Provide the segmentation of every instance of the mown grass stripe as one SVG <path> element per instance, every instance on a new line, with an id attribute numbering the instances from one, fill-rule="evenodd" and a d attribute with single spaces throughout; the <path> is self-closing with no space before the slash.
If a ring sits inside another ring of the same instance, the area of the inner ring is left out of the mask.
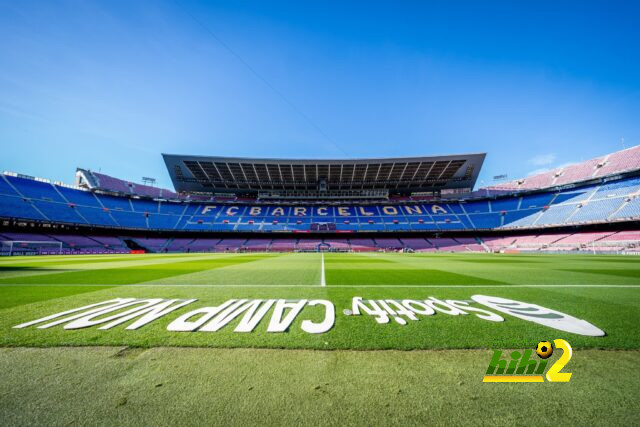
<path id="1" fill-rule="evenodd" d="M 416 285 L 384 284 L 382 285 L 331 285 L 331 288 L 445 288 L 498 288 L 502 289 L 509 288 L 556 288 L 560 289 L 565 288 L 640 288 L 640 285 L 572 285 L 568 284 L 550 285 L 537 285 L 533 284 L 527 285 Z M 317 288 L 317 285 L 261 284 L 231 284 L 227 285 L 223 284 L 177 284 L 155 283 L 135 283 L 116 285 L 123 287 L 195 287 L 214 288 L 218 287 L 231 288 Z M 13 283 L 0 283 L 0 288 L 4 287 L 21 286 L 67 286 L 65 285 L 50 283 L 31 283 L 27 284 Z M 100 287 L 106 285 L 87 283 L 77 283 L 69 286 L 95 286 Z"/>
<path id="2" fill-rule="evenodd" d="M 129 264 L 113 268 L 106 267 L 73 271 L 66 271 L 37 275 L 33 275 L 0 279 L 0 283 L 29 284 L 49 281 L 56 284 L 87 284 L 120 285 L 137 283 L 188 274 L 198 271 L 208 270 L 234 264 L 255 261 L 255 257 L 231 257 L 212 259 L 206 258 L 175 261 L 168 263 L 157 262 L 140 264 Z"/>
<path id="3" fill-rule="evenodd" d="M 189 258 L 179 257 L 171 257 L 169 262 L 164 258 L 152 258 L 132 260 L 126 259 L 109 260 L 109 262 L 97 261 L 99 262 L 90 262 L 74 263 L 72 268 L 56 268 L 59 266 L 66 266 L 64 262 L 59 264 L 43 266 L 36 265 L 30 266 L 23 266 L 21 263 L 14 266 L 0 266 L 0 283 L 6 280 L 21 277 L 39 276 L 46 274 L 57 274 L 86 271 L 116 269 L 143 266 L 166 265 L 175 263 L 190 262 L 200 260 L 211 260 L 211 257 L 202 255 L 199 257 L 193 257 Z M 225 257 L 217 257 L 213 260 L 233 258 L 230 253 Z M 14 269 L 14 275 L 10 272 Z"/>

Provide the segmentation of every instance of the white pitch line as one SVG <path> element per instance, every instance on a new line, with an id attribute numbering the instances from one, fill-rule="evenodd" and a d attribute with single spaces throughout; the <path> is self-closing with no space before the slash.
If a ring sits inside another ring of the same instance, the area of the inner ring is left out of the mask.
<path id="1" fill-rule="evenodd" d="M 10 284 L 0 284 L 0 287 L 9 286 L 22 286 L 26 287 L 33 286 L 38 286 L 42 287 L 51 286 L 72 286 L 95 287 L 105 287 L 111 290 L 120 287 L 124 288 L 131 287 L 172 287 L 227 288 L 317 288 L 319 285 L 300 285 L 236 284 L 161 284 L 145 283 L 137 284 L 32 284 Z M 332 285 L 332 288 L 446 288 L 500 288 L 504 289 L 521 288 L 555 288 L 559 289 L 568 288 L 635 288 L 640 289 L 640 285 Z"/>
<path id="2" fill-rule="evenodd" d="M 324 254 L 322 252 L 321 257 L 321 269 L 320 286 L 322 287 L 326 287 L 325 272 L 324 258 Z"/>

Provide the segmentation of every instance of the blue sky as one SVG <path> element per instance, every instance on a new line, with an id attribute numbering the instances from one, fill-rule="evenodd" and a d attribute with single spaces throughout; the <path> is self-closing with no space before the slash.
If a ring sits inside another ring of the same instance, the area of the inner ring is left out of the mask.
<path id="1" fill-rule="evenodd" d="M 300 2 L 236 1 L 221 2 L 171 1 L 0 1 L 0 168 L 72 183 L 76 166 L 90 168 L 138 182 L 142 176 L 156 176 L 162 186 L 171 186 L 160 152 L 211 155 L 314 158 L 405 156 L 475 152 L 488 152 L 481 180 L 490 185 L 493 175 L 507 173 L 510 178 L 611 152 L 640 143 L 640 3 L 627 1 L 577 2 L 382 2 L 306 1 Z M 258 76 L 223 46 L 210 32 L 233 50 Z"/>

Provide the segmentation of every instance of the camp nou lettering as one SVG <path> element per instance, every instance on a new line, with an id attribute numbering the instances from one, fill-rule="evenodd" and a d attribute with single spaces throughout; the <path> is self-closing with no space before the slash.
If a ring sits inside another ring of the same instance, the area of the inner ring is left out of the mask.
<path id="1" fill-rule="evenodd" d="M 303 320 L 300 326 L 303 331 L 312 334 L 324 333 L 331 329 L 335 321 L 335 309 L 333 304 L 327 300 L 243 299 L 231 299 L 218 306 L 200 308 L 181 315 L 167 326 L 167 331 L 188 332 L 198 331 L 209 332 L 218 331 L 237 318 L 242 317 L 233 332 L 250 332 L 271 312 L 267 329 L 270 333 L 287 331 L 298 315 L 307 307 L 317 307 L 324 310 L 324 320 L 317 322 Z M 23 328 L 36 325 L 40 330 L 63 324 L 66 330 L 80 329 L 100 325 L 98 329 L 105 330 L 137 318 L 126 329 L 135 330 L 182 307 L 197 301 L 196 299 L 185 300 L 175 299 L 168 300 L 156 299 L 118 298 L 70 310 L 18 325 L 13 328 Z"/>
<path id="2" fill-rule="evenodd" d="M 605 332 L 588 322 L 563 313 L 536 305 L 503 298 L 480 295 L 473 295 L 470 300 L 443 300 L 433 297 L 422 300 L 410 299 L 397 300 L 393 299 L 367 300 L 360 297 L 352 297 L 351 308 L 343 310 L 344 316 L 370 316 L 377 324 L 388 324 L 392 318 L 396 324 L 404 325 L 438 314 L 452 316 L 472 315 L 482 320 L 493 322 L 502 322 L 506 319 L 495 311 L 551 328 L 586 336 L 604 336 Z M 230 299 L 217 306 L 208 306 L 189 311 L 176 318 L 167 325 L 166 330 L 174 332 L 218 332 L 234 321 L 233 332 L 245 333 L 252 332 L 264 320 L 267 334 L 287 332 L 297 318 L 302 318 L 298 328 L 309 334 L 321 334 L 329 331 L 335 326 L 336 312 L 334 304 L 328 300 L 314 299 Z M 160 299 L 117 298 L 69 310 L 18 325 L 13 327 L 19 329 L 34 326 L 41 330 L 61 325 L 66 330 L 82 329 L 95 326 L 102 331 L 130 322 L 125 329 L 135 330 L 188 305 L 194 303 L 198 299 Z M 479 304 L 484 308 L 470 306 L 474 303 Z"/>

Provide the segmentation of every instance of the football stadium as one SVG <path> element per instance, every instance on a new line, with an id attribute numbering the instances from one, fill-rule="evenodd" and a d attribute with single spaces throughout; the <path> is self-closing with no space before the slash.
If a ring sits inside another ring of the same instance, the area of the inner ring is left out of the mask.
<path id="1" fill-rule="evenodd" d="M 2 353 L 5 366 L 18 364 L 41 375 L 57 375 L 61 383 L 24 385 L 20 369 L 5 370 L 5 389 L 21 384 L 20 391 L 3 394 L 10 406 L 37 393 L 36 421 L 48 421 L 44 407 L 64 408 L 63 421 L 76 419 L 76 403 L 97 388 L 116 401 L 114 407 L 100 409 L 104 402 L 91 402 L 83 411 L 99 411 L 132 423 L 140 406 L 161 405 L 146 415 L 151 422 L 181 422 L 194 400 L 207 407 L 205 418 L 257 423 L 298 420 L 285 395 L 312 419 L 356 423 L 384 416 L 395 422 L 426 422 L 435 413 L 463 423 L 490 414 L 475 404 L 471 413 L 455 414 L 446 407 L 489 396 L 502 411 L 532 393 L 518 388 L 487 389 L 482 380 L 490 349 L 533 348 L 538 341 L 567 340 L 576 354 L 574 389 L 548 384 L 538 402 L 499 421 L 519 423 L 561 399 L 563 418 L 579 423 L 587 417 L 604 422 L 639 391 L 635 370 L 639 363 L 640 287 L 640 146 L 529 177 L 471 192 L 486 154 L 346 160 L 288 160 L 163 155 L 176 191 L 137 184 L 78 167 L 74 186 L 5 171 L 0 180 L 3 254 L 1 272 L 3 346 L 16 349 Z M 66 370 L 97 376 L 93 382 L 77 387 Z M 206 400 L 207 381 L 217 384 L 214 403 Z M 49 394 L 59 389 L 72 400 L 60 402 Z M 180 394 L 169 408 L 160 403 L 174 393 Z M 593 376 L 605 365 L 608 379 Z M 45 358 L 31 347 L 49 347 Z M 388 395 L 401 396 L 399 404 L 387 402 Z M 20 421 L 23 415 L 12 413 L 7 418 Z M 624 410 L 617 421 L 629 420 Z"/>
<path id="2" fill-rule="evenodd" d="M 0 5 L 0 272 L 0 426 L 133 425 L 637 425 L 640 421 L 640 129 L 640 56 L 637 49 L 639 9 L 630 5 L 459 3 L 455 6 L 434 2 L 176 2 L 22 2 Z"/>

